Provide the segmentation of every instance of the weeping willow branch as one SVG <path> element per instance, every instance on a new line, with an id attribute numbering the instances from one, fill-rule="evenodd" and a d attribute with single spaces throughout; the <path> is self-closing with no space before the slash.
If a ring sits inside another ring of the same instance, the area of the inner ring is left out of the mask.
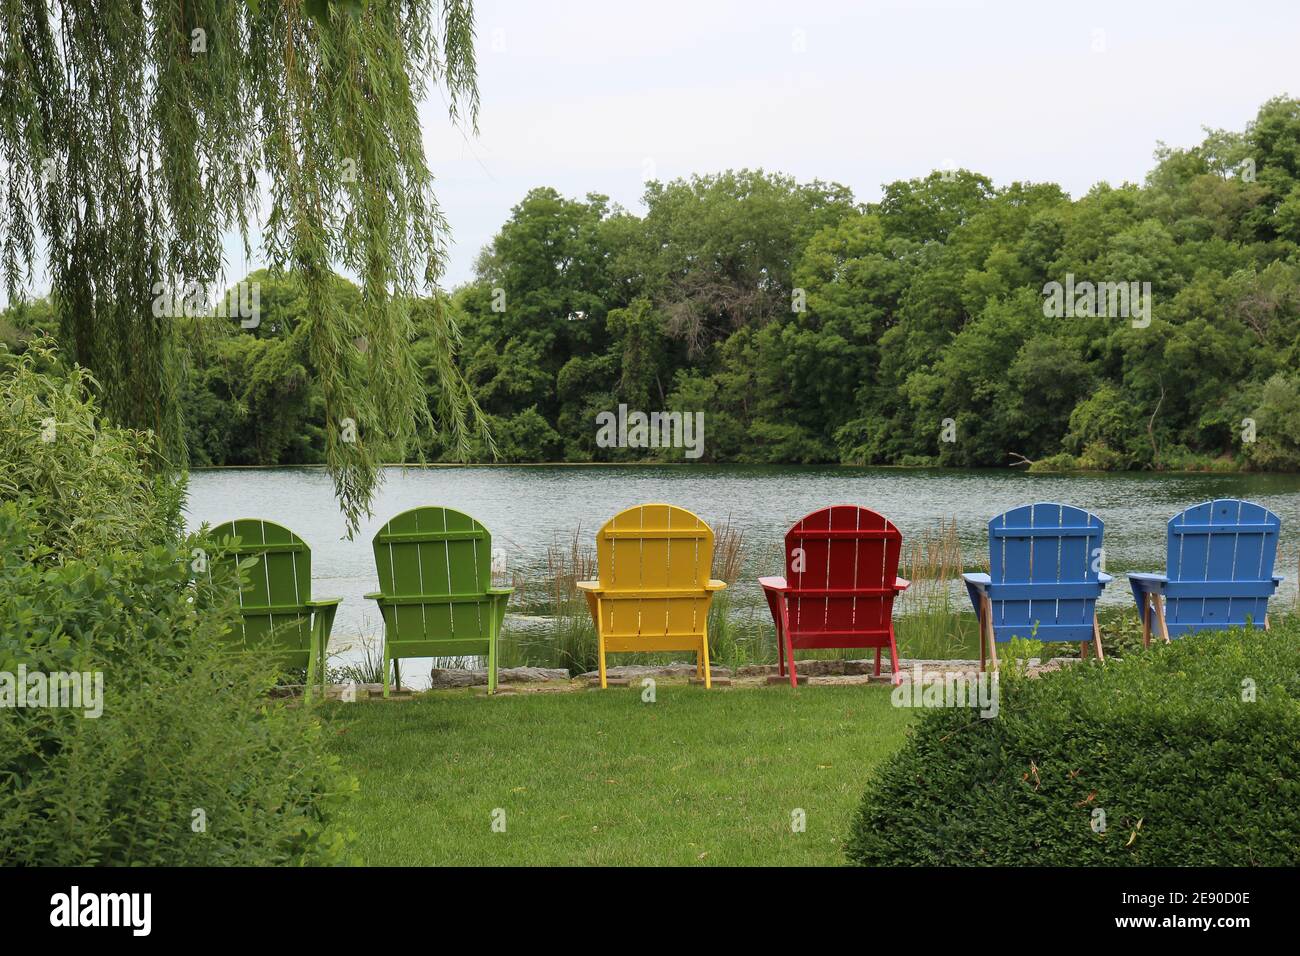
<path id="1" fill-rule="evenodd" d="M 382 461 L 403 459 L 420 434 L 445 428 L 461 452 L 481 420 L 453 361 L 457 330 L 438 314 L 426 324 L 437 354 L 421 366 L 412 351 L 412 302 L 432 291 L 445 262 L 445 226 L 422 145 L 417 105 L 433 86 L 442 87 L 452 122 L 477 119 L 472 0 L 244 0 L 99 0 L 92 2 L 0 0 L 0 271 L 11 299 L 22 298 L 43 253 L 65 349 L 103 384 L 106 411 L 123 424 L 155 431 L 165 467 L 180 467 L 185 459 L 179 393 L 178 324 L 157 308 L 158 290 L 224 277 L 223 235 L 237 232 L 249 257 L 256 237 L 275 270 L 294 270 L 303 283 L 310 309 L 307 346 L 325 400 L 327 462 L 350 530 L 367 513 Z M 333 279 L 337 268 L 357 276 L 362 290 L 360 310 L 345 310 Z M 424 400 L 424 376 L 434 376 L 435 408 Z M 250 222 L 263 221 L 261 236 L 250 236 Z"/>

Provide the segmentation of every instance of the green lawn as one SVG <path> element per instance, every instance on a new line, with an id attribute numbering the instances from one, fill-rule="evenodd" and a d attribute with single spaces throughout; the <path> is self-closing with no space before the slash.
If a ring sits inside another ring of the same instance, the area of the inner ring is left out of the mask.
<path id="1" fill-rule="evenodd" d="M 872 767 L 900 744 L 914 712 L 892 707 L 888 685 L 732 688 L 700 688 L 659 684 L 656 703 L 642 703 L 640 688 L 504 695 L 491 699 L 463 691 L 436 692 L 413 700 L 327 705 L 328 733 L 344 763 L 360 778 L 361 794 L 345 812 L 361 862 L 370 865 L 454 865 L 459 864 L 838 865 L 851 817 Z M 792 832 L 792 814 L 804 811 L 806 832 Z M 493 832 L 493 813 L 504 810 L 505 832 Z"/>

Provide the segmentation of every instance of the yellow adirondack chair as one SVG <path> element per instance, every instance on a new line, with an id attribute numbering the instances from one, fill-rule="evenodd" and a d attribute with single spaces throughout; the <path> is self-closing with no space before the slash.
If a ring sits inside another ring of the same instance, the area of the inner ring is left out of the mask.
<path id="1" fill-rule="evenodd" d="M 601 688 L 606 687 L 606 653 L 691 650 L 697 653 L 697 673 L 703 677 L 706 687 L 712 687 L 708 653 L 707 618 L 713 593 L 727 587 L 724 582 L 710 578 L 715 535 L 705 522 L 686 509 L 667 504 L 643 504 L 624 510 L 609 520 L 597 534 L 599 581 L 576 582 L 585 595 L 597 630 Z"/>

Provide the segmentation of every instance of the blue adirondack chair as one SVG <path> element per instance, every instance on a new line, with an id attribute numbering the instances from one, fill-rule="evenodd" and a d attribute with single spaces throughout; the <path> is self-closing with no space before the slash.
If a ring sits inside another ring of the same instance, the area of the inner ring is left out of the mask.
<path id="1" fill-rule="evenodd" d="M 1268 627 L 1267 602 L 1284 578 L 1273 573 L 1281 522 L 1277 515 L 1256 503 L 1235 499 L 1220 499 L 1187 508 L 1168 521 L 1167 574 L 1130 573 L 1128 577 L 1142 619 L 1144 644 L 1149 645 L 1153 618 L 1167 643 L 1172 638 L 1202 630 L 1219 630 L 1261 621 Z"/>
<path id="2" fill-rule="evenodd" d="M 986 667 L 986 643 L 993 667 L 997 668 L 996 643 L 1019 637 L 1046 642 L 1079 642 L 1086 655 L 1087 641 L 1092 641 L 1098 659 L 1104 660 L 1095 608 L 1098 597 L 1112 577 L 1099 569 L 1104 524 L 1095 514 L 1059 503 L 1038 503 L 1009 510 L 989 521 L 990 574 L 966 574 L 962 575 L 979 620 L 981 639 L 981 671 Z"/>

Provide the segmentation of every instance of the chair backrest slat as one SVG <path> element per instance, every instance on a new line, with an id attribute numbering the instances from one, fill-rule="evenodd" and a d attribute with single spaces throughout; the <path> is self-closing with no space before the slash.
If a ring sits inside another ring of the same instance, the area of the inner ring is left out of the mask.
<path id="1" fill-rule="evenodd" d="M 619 591 L 643 589 L 702 589 L 710 578 L 715 534 L 704 521 L 686 509 L 669 504 L 651 503 L 631 507 L 610 518 L 597 534 L 597 555 L 601 588 Z"/>
<path id="2" fill-rule="evenodd" d="M 486 593 L 491 584 L 491 537 L 486 528 L 470 516 L 450 508 L 429 506 L 412 509 L 391 518 L 372 539 L 381 594 L 395 601 L 380 603 L 390 643 L 409 641 L 474 641 L 488 637 L 490 609 L 486 603 L 468 599 Z"/>
<path id="3" fill-rule="evenodd" d="M 901 534 L 891 522 L 872 510 L 854 505 L 836 505 L 814 511 L 796 523 L 785 536 L 785 555 L 791 635 L 796 638 L 801 633 L 872 634 L 889 630 L 901 545 Z"/>
<path id="4" fill-rule="evenodd" d="M 1219 499 L 1190 507 L 1171 518 L 1168 524 L 1166 607 L 1167 625 L 1172 636 L 1197 630 L 1222 628 L 1247 622 L 1262 623 L 1273 588 L 1272 582 L 1281 523 L 1278 515 L 1253 502 L 1236 499 Z"/>
<path id="5" fill-rule="evenodd" d="M 689 637 L 705 633 L 710 594 L 704 589 L 710 578 L 714 547 L 714 533 L 702 519 L 682 507 L 661 503 L 648 503 L 627 508 L 607 521 L 597 534 L 597 561 L 602 600 L 600 627 L 607 639 L 634 640 L 651 637 L 686 640 L 682 647 L 692 647 Z"/>
<path id="6" fill-rule="evenodd" d="M 246 644 L 271 645 L 297 655 L 310 651 L 310 610 L 305 606 L 311 599 L 311 552 L 305 542 L 290 530 L 276 523 L 262 519 L 237 519 L 214 527 L 209 534 L 220 545 L 212 563 L 217 565 L 257 558 L 257 563 L 247 571 L 247 582 L 239 593 L 242 632 L 239 636 Z M 300 663 L 295 657 L 290 663 L 294 666 L 305 666 L 305 656 Z"/>
<path id="7" fill-rule="evenodd" d="M 1032 637 L 1048 641 L 1086 639 L 1090 634 L 1095 608 L 1104 524 L 1095 514 L 1061 503 L 1036 503 L 1009 510 L 989 521 L 990 573 L 994 631 L 1000 640 L 1015 636 Z"/>

